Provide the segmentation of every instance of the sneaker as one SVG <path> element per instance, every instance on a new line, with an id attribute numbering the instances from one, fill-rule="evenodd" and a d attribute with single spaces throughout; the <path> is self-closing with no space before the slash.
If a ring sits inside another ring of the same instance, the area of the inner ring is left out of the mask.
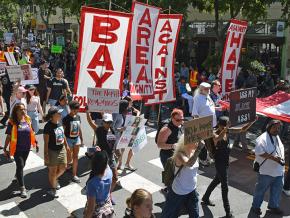
<path id="1" fill-rule="evenodd" d="M 204 166 L 209 166 L 211 164 L 206 160 L 199 160 L 199 163 Z"/>
<path id="2" fill-rule="evenodd" d="M 59 196 L 58 197 L 56 189 L 51 189 L 47 191 L 48 194 L 54 198 L 58 198 Z"/>
<path id="3" fill-rule="evenodd" d="M 72 181 L 76 183 L 80 183 L 80 181 L 79 177 L 75 176 L 72 178 Z"/>
<path id="4" fill-rule="evenodd" d="M 285 213 L 279 208 L 272 208 L 268 206 L 269 212 L 269 213 L 277 215 L 282 215 Z"/>
<path id="5" fill-rule="evenodd" d="M 20 197 L 23 198 L 27 198 L 27 192 L 25 188 L 21 188 L 20 193 Z"/>
<path id="6" fill-rule="evenodd" d="M 212 206 L 214 207 L 216 205 L 209 199 L 204 197 L 203 196 L 202 201 L 205 205 Z"/>
<path id="7" fill-rule="evenodd" d="M 59 183 L 60 182 L 57 182 L 56 189 L 57 190 L 59 190 L 61 187 Z"/>
<path id="8" fill-rule="evenodd" d="M 257 208 L 251 207 L 251 211 L 255 214 L 259 216 L 262 215 L 262 212 L 260 208 Z"/>
<path id="9" fill-rule="evenodd" d="M 288 197 L 290 197 L 290 190 L 287 190 L 283 189 L 284 194 Z"/>

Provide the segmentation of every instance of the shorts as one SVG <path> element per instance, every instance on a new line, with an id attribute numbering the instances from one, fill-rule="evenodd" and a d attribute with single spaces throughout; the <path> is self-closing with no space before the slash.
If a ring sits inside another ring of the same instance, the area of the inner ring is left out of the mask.
<path id="1" fill-rule="evenodd" d="M 72 148 L 77 145 L 81 145 L 81 140 L 79 136 L 75 138 L 71 138 L 67 137 L 66 139 L 68 144 L 70 148 Z"/>
<path id="2" fill-rule="evenodd" d="M 57 100 L 52 99 L 48 99 L 48 102 L 47 103 L 51 106 L 55 106 L 57 102 Z"/>
<path id="3" fill-rule="evenodd" d="M 47 166 L 52 167 L 52 166 L 65 165 L 67 164 L 67 153 L 65 147 L 64 147 L 60 150 L 54 150 L 48 149 L 48 156 L 49 162 L 44 164 Z"/>

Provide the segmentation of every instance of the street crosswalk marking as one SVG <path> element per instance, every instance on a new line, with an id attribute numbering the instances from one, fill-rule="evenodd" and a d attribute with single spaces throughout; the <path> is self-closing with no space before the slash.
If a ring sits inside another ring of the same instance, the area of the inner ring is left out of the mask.
<path id="1" fill-rule="evenodd" d="M 147 162 L 149 162 L 149 163 L 154 165 L 160 168 L 161 169 L 163 169 L 163 166 L 160 160 L 160 158 L 155 158 L 157 159 L 153 159 Z"/>
<path id="2" fill-rule="evenodd" d="M 3 205 L 0 205 L 0 218 L 28 218 L 20 209 L 15 202 L 11 202 Z"/>
<path id="3" fill-rule="evenodd" d="M 120 178 L 119 181 L 122 187 L 131 193 L 132 193 L 137 189 L 141 188 L 145 189 L 151 193 L 157 192 L 157 191 L 161 190 L 161 187 L 139 175 L 135 173 L 132 173 L 130 174 Z"/>
<path id="4" fill-rule="evenodd" d="M 148 132 L 147 137 L 151 138 L 155 138 L 157 131 L 154 131 L 149 133 Z"/>
<path id="5" fill-rule="evenodd" d="M 82 217 L 82 213 L 80 211 L 80 209 L 85 207 L 86 201 L 86 195 L 83 195 L 81 191 L 82 191 L 82 187 L 79 185 L 75 183 L 73 183 L 63 187 L 59 190 L 58 191 L 59 198 L 57 198 L 57 201 L 63 205 L 68 211 L 70 213 L 74 213 L 72 212 L 77 211 L 81 214 L 74 214 L 77 217 Z"/>
<path id="6" fill-rule="evenodd" d="M 44 160 L 35 153 L 31 151 L 31 153 L 30 151 L 25 165 L 24 170 L 29 170 L 35 168 L 41 167 L 44 166 Z"/>

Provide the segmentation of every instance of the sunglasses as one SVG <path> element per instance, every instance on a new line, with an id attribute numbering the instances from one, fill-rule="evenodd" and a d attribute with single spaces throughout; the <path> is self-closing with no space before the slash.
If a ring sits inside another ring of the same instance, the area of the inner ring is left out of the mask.
<path id="1" fill-rule="evenodd" d="M 178 119 L 174 118 L 175 121 L 177 122 L 181 122 L 185 119 Z"/>

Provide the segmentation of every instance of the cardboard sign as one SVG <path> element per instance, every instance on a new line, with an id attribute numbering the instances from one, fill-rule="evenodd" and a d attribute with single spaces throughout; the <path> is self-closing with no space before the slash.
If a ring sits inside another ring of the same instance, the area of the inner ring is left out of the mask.
<path id="1" fill-rule="evenodd" d="M 31 68 L 31 73 L 32 79 L 29 79 L 29 78 L 21 80 L 21 85 L 23 86 L 32 84 L 34 85 L 39 84 L 38 69 L 39 68 Z"/>
<path id="2" fill-rule="evenodd" d="M 131 80 L 130 87 L 130 92 L 131 96 L 135 99 L 139 99 L 145 96 L 153 96 L 152 66 L 152 60 L 153 58 L 152 53 L 153 49 L 154 37 L 159 15 L 160 8 L 155 7 L 145 4 L 134 1 L 132 6 L 132 10 L 134 14 L 133 20 L 131 37 L 130 64 L 130 76 Z"/>
<path id="3" fill-rule="evenodd" d="M 60 54 L 62 53 L 62 46 L 56 45 L 52 45 L 51 48 L 51 53 Z"/>
<path id="4" fill-rule="evenodd" d="M 96 112 L 115 113 L 119 113 L 120 94 L 119 90 L 113 89 L 93 88 L 88 88 L 87 91 L 88 108 L 90 112 Z"/>
<path id="5" fill-rule="evenodd" d="M 119 141 L 117 145 L 117 149 L 129 147 L 127 146 L 133 146 L 134 142 L 137 140 L 139 140 L 139 142 L 137 142 L 138 145 L 142 143 L 140 142 L 144 140 L 142 140 L 140 138 L 141 137 L 139 133 L 142 130 L 140 129 L 145 128 L 145 124 L 147 120 L 142 117 L 142 116 L 139 117 L 128 115 L 127 114 L 124 126 L 126 127 L 126 128 L 122 134 Z M 137 147 L 138 147 L 136 144 L 134 145 Z M 139 138 L 138 135 L 138 133 L 139 134 Z"/>
<path id="6" fill-rule="evenodd" d="M 29 80 L 33 80 L 33 78 L 31 70 L 31 66 L 26 64 L 27 65 L 6 66 L 8 67 L 6 67 L 9 78 L 11 82 L 15 82 L 21 80 L 19 81 Z"/>
<path id="7" fill-rule="evenodd" d="M 186 145 L 189 144 L 199 142 L 199 141 L 213 137 L 213 132 L 212 123 L 213 117 L 211 116 L 205 116 L 207 117 L 203 117 L 192 120 L 184 123 L 184 142 Z"/>
<path id="8" fill-rule="evenodd" d="M 231 126 L 236 126 L 247 123 L 252 122 L 256 119 L 256 95 L 257 89 L 255 88 L 251 88 L 249 89 L 245 89 L 234 91 L 230 93 L 230 120 Z"/>
<path id="9" fill-rule="evenodd" d="M 149 98 L 145 105 L 149 105 L 161 103 L 171 102 L 176 100 L 176 96 L 174 76 L 174 66 L 176 46 L 178 41 L 178 36 L 182 20 L 182 15 L 172 14 L 161 14 L 159 17 L 154 40 L 152 69 L 153 71 L 153 85 L 154 93 L 153 98 Z"/>
<path id="10" fill-rule="evenodd" d="M 130 36 L 132 21 L 132 14 L 125 13 L 114 11 L 103 10 L 95 8 L 82 7 L 81 16 L 80 38 L 79 43 L 78 58 L 75 77 L 74 95 L 74 100 L 77 100 L 80 104 L 83 110 L 87 102 L 86 101 L 87 87 L 93 87 L 111 89 L 117 89 L 122 90 L 122 84 L 126 63 L 126 58 L 130 40 L 129 36 Z"/>
<path id="11" fill-rule="evenodd" d="M 237 77 L 237 73 L 239 62 L 241 49 L 242 47 L 244 37 L 247 30 L 247 25 L 248 25 L 246 21 L 243 21 L 232 19 L 229 27 L 227 33 L 226 41 L 225 42 L 222 60 L 220 79 L 222 88 L 222 95 L 226 101 L 228 98 L 228 94 L 231 92 L 235 85 L 235 81 Z"/>

